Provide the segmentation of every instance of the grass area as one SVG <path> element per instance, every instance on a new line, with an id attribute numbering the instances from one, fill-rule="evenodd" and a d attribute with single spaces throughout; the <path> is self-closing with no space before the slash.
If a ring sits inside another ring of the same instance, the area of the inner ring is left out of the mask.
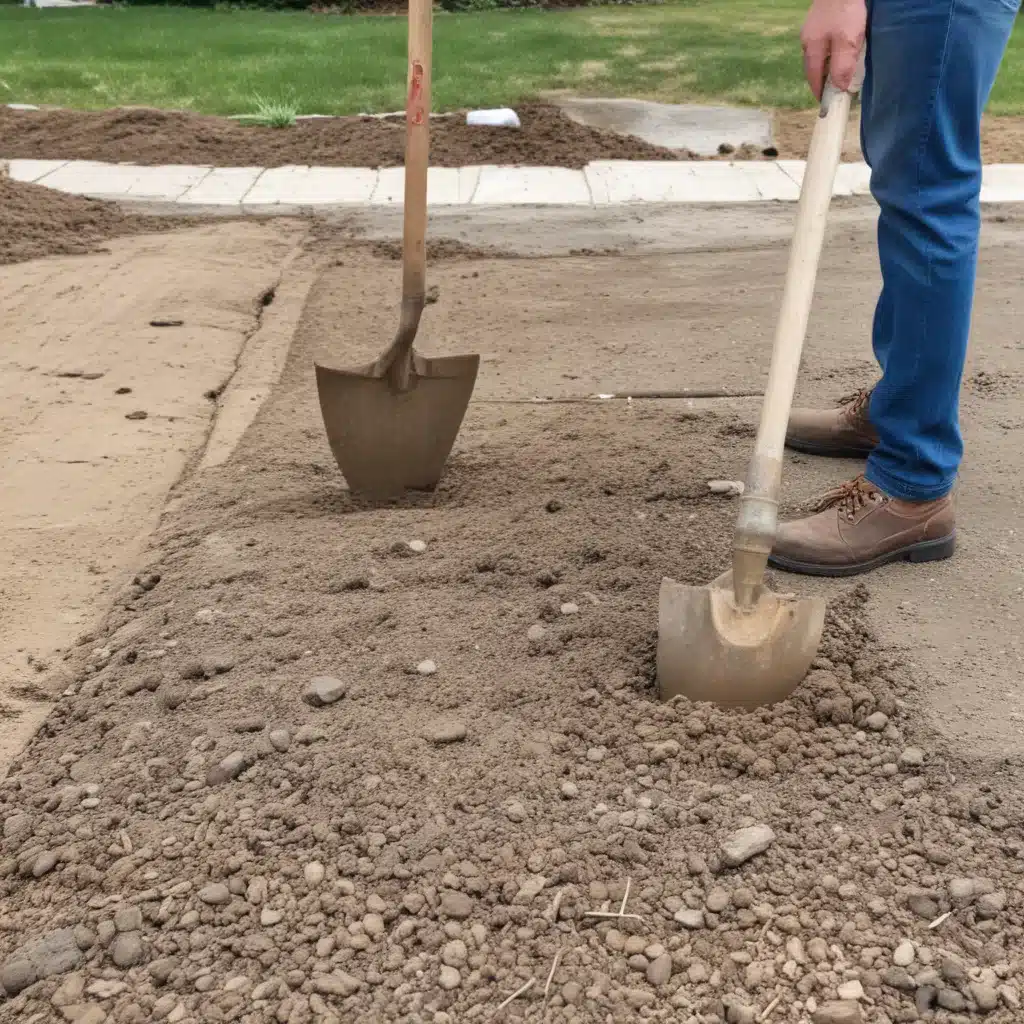
<path id="1" fill-rule="evenodd" d="M 375 112 L 399 109 L 404 103 L 405 21 L 399 18 L 318 16 L 304 13 L 199 10 L 179 8 L 26 9 L 2 5 L 0 9 L 0 102 L 29 102 L 91 108 L 136 104 L 223 114 L 256 113 L 258 101 L 313 113 Z M 552 12 L 515 11 L 438 15 L 435 21 L 435 109 L 504 104 L 552 90 L 569 90 L 586 95 L 643 97 L 668 101 L 705 100 L 782 107 L 808 107 L 797 37 L 808 0 L 679 0 L 660 7 L 594 8 Z M 1024 113 L 1024 43 L 1016 32 L 990 109 L 999 113 Z"/>

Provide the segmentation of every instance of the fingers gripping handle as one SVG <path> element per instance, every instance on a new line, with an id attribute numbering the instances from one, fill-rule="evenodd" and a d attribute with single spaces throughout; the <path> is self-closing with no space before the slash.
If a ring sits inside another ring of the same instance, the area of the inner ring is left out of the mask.
<path id="1" fill-rule="evenodd" d="M 742 607 L 752 606 L 777 534 L 779 494 L 785 437 L 805 338 L 832 191 L 844 141 L 852 97 L 849 91 L 836 90 L 829 82 L 823 97 L 821 117 L 816 121 L 803 180 L 760 423 L 735 530 L 733 556 L 733 581 L 736 602 Z"/>

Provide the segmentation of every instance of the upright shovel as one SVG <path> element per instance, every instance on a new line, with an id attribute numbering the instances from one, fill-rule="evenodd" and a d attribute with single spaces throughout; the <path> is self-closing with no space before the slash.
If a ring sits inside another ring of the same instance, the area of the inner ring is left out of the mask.
<path id="1" fill-rule="evenodd" d="M 403 250 L 403 283 L 400 325 L 393 343 L 370 365 L 352 369 L 337 369 L 315 364 L 321 410 L 331 449 L 351 491 L 372 499 L 400 497 L 406 490 L 431 490 L 437 485 L 463 420 L 475 383 L 479 365 L 479 354 L 434 358 L 420 356 L 413 347 L 425 301 L 427 200 L 432 42 L 432 0 L 409 0 L 407 124 Z"/>
<path id="2" fill-rule="evenodd" d="M 692 700 L 752 708 L 786 698 L 802 681 L 816 653 L 823 630 L 825 599 L 775 594 L 764 585 L 763 576 L 776 535 L 785 436 L 802 353 L 830 201 L 850 112 L 852 93 L 837 90 L 829 80 L 813 135 L 802 185 L 784 291 L 758 433 L 735 528 L 732 569 L 705 587 L 684 586 L 666 577 L 660 591 L 657 678 L 661 699 L 682 695 Z"/>

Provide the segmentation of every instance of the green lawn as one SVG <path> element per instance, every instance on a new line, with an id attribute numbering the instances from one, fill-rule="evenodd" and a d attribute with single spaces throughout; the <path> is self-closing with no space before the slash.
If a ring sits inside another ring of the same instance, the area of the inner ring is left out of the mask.
<path id="1" fill-rule="evenodd" d="M 0 5 L 0 102 L 29 102 L 91 108 L 139 104 L 223 114 L 252 112 L 256 98 L 293 104 L 301 113 L 348 113 L 399 109 L 403 105 L 405 28 L 403 19 L 154 8 L 68 10 L 34 10 Z M 588 95 L 645 97 L 670 101 L 711 100 L 785 107 L 808 106 L 797 37 L 808 0 L 684 0 L 664 6 L 594 8 L 556 12 L 518 11 L 439 15 L 435 21 L 435 108 L 505 104 L 550 90 L 569 90 Z M 1017 32 L 990 109 L 1000 113 L 1024 113 L 1024 44 Z"/>

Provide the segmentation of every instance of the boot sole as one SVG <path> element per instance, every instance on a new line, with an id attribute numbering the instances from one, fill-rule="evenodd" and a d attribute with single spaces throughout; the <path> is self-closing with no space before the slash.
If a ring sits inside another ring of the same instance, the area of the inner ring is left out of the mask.
<path id="1" fill-rule="evenodd" d="M 874 445 L 858 445 L 839 446 L 800 440 L 795 438 L 786 437 L 785 446 L 791 450 L 820 457 L 858 459 L 867 458 L 874 449 Z"/>
<path id="2" fill-rule="evenodd" d="M 805 575 L 835 578 L 855 576 L 895 562 L 924 563 L 949 559 L 954 553 L 956 545 L 956 532 L 944 538 L 919 543 L 877 556 L 865 562 L 845 565 L 832 565 L 804 562 L 772 554 L 768 560 L 768 566 L 788 572 Z"/>

